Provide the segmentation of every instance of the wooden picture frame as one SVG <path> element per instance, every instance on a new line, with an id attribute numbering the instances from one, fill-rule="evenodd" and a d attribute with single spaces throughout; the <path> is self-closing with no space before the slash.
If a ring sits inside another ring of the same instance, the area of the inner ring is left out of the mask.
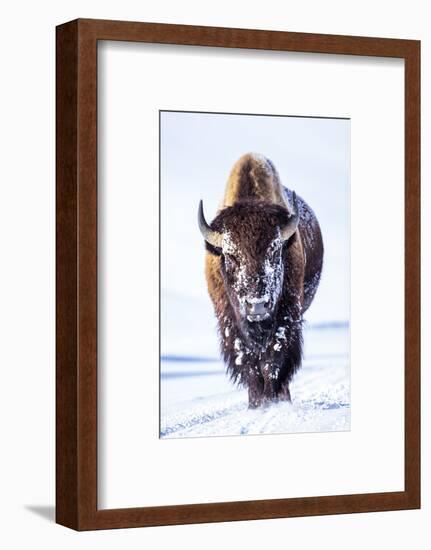
<path id="1" fill-rule="evenodd" d="M 57 192 L 56 207 L 57 223 L 56 246 L 57 261 L 56 288 L 57 311 L 56 400 L 56 523 L 78 530 L 100 529 L 260 519 L 420 508 L 420 159 L 420 41 L 342 36 L 130 22 L 79 19 L 57 27 L 57 116 Z M 98 509 L 97 504 L 97 42 L 105 40 L 235 48 L 402 58 L 405 63 L 405 490 L 398 492 L 176 505 L 140 508 Z"/>

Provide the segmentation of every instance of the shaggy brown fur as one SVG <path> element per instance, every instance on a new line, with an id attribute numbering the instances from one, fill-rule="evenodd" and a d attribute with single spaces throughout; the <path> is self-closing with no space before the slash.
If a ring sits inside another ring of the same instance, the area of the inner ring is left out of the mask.
<path id="1" fill-rule="evenodd" d="M 290 400 L 289 383 L 301 363 L 302 349 L 302 316 L 313 300 L 320 279 L 323 257 L 323 245 L 319 225 L 311 208 L 298 196 L 298 207 L 300 216 L 298 228 L 289 240 L 282 244 L 279 233 L 287 223 L 292 213 L 292 194 L 281 185 L 279 176 L 272 162 L 260 155 L 248 154 L 240 158 L 234 166 L 227 182 L 224 199 L 210 227 L 223 235 L 223 249 L 206 244 L 206 274 L 208 289 L 217 316 L 222 352 L 232 379 L 248 388 L 250 406 L 255 407 L 265 402 L 280 399 Z M 246 310 L 249 303 L 264 302 L 268 312 L 265 318 L 257 322 L 248 316 Z"/>
<path id="2" fill-rule="evenodd" d="M 262 155 L 254 154 L 249 153 L 241 157 L 235 164 L 232 169 L 226 184 L 224 198 L 220 209 L 230 206 L 244 198 L 248 200 L 253 198 L 289 208 L 279 176 L 274 166 L 271 161 Z"/>

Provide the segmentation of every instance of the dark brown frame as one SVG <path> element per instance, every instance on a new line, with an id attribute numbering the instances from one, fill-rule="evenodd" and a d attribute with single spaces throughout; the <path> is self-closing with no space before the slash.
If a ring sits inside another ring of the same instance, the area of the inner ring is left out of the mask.
<path id="1" fill-rule="evenodd" d="M 342 36 L 145 23 L 79 19 L 57 27 L 57 83 L 56 87 L 57 109 L 57 190 L 56 207 L 57 221 L 56 250 L 57 254 L 56 297 L 57 301 L 56 434 L 56 522 L 77 530 L 118 528 L 348 513 L 420 508 L 420 161 L 420 41 Z M 188 45 L 404 58 L 405 64 L 405 491 L 399 492 L 282 499 L 97 510 L 97 40 L 111 40 Z"/>

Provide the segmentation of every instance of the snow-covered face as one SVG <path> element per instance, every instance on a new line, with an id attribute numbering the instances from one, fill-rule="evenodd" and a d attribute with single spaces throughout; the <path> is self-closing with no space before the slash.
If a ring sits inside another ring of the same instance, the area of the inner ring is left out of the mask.
<path id="1" fill-rule="evenodd" d="M 215 287 L 214 291 L 224 298 L 228 298 L 235 321 L 249 348 L 264 349 L 274 330 L 274 322 L 282 295 L 286 268 L 284 259 L 290 243 L 284 233 L 291 220 L 288 211 L 283 206 L 261 202 L 244 200 L 221 210 L 213 222 L 209 232 L 213 244 L 207 243 L 207 249 L 211 253 L 220 256 L 220 273 L 224 289 Z"/>
<path id="2" fill-rule="evenodd" d="M 262 242 L 257 242 L 251 238 L 238 238 L 239 232 L 225 231 L 223 235 L 222 254 L 222 273 L 225 280 L 228 295 L 234 310 L 239 318 L 243 323 L 250 324 L 269 321 L 272 317 L 282 291 L 284 271 L 284 265 L 282 259 L 282 252 L 283 244 L 280 234 L 280 229 L 276 226 L 272 231 L 268 242 L 262 246 Z"/>

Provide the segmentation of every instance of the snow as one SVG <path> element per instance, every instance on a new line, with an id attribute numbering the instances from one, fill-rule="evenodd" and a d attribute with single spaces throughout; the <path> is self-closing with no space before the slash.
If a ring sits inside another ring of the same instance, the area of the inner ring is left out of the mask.
<path id="1" fill-rule="evenodd" d="M 242 365 L 243 355 L 244 355 L 243 352 L 239 352 L 236 357 L 235 361 L 235 365 Z"/>
<path id="2" fill-rule="evenodd" d="M 223 362 L 216 357 L 164 357 L 161 363 L 161 403 L 160 438 L 167 438 L 312 432 L 345 431 L 350 430 L 350 394 L 349 329 L 347 324 L 317 325 L 306 328 L 304 332 L 305 354 L 303 365 L 291 384 L 292 403 L 283 402 L 252 410 L 248 408 L 247 390 L 236 388 L 227 378 Z"/>

